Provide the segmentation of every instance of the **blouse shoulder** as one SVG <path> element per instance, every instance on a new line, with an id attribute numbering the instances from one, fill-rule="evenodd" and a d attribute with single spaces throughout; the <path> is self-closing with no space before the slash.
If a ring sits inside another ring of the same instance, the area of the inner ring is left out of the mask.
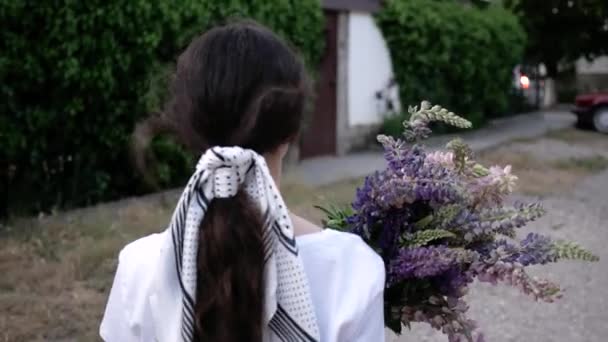
<path id="1" fill-rule="evenodd" d="M 113 342 L 117 341 L 126 342 L 148 340 L 148 332 L 142 329 L 142 325 L 147 319 L 148 312 L 139 309 L 145 308 L 147 289 L 150 285 L 151 275 L 159 256 L 162 242 L 162 233 L 146 236 L 128 244 L 120 251 L 118 259 L 118 266 L 99 331 L 100 335 L 105 342 Z"/>
<path id="2" fill-rule="evenodd" d="M 385 266 L 381 257 L 359 236 L 351 233 L 335 231 L 335 234 L 343 240 L 342 247 L 347 257 L 353 265 L 352 266 L 357 268 L 361 275 L 375 280 L 374 285 L 373 292 L 380 292 L 384 289 L 385 273 Z"/>
<path id="3" fill-rule="evenodd" d="M 351 233 L 338 231 L 330 229 L 326 229 L 316 237 L 312 236 L 308 237 L 304 236 L 300 238 L 298 242 L 300 247 L 305 254 L 316 254 L 316 258 L 323 258 L 336 265 L 336 271 L 345 272 L 350 281 L 361 281 L 361 284 L 368 284 L 370 295 L 373 296 L 383 291 L 385 279 L 385 267 L 382 258 L 357 235 Z"/>
<path id="4" fill-rule="evenodd" d="M 383 294 L 385 283 L 385 267 L 382 258 L 357 235 L 349 233 L 327 229 L 322 232 L 300 237 L 297 240 L 306 272 L 308 276 L 311 292 L 323 334 L 322 340 L 333 341 L 365 342 L 370 341 L 384 341 Z"/>
<path id="5" fill-rule="evenodd" d="M 140 238 L 126 245 L 120 252 L 118 258 L 118 266 L 115 278 L 115 283 L 120 284 L 124 296 L 128 297 L 148 287 L 150 281 L 158 262 L 162 245 L 163 237 L 163 233 L 157 233 Z"/>
<path id="6" fill-rule="evenodd" d="M 158 233 L 156 234 L 152 234 L 138 239 L 127 244 L 119 253 L 119 263 L 136 263 L 143 262 L 158 254 L 160 251 L 163 233 Z"/>

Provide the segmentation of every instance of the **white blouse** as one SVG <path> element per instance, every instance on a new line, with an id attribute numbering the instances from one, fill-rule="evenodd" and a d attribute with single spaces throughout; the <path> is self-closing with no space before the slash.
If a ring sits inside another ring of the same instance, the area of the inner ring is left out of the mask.
<path id="1" fill-rule="evenodd" d="M 327 229 L 320 232 L 297 237 L 297 242 L 308 279 L 322 342 L 385 342 L 383 295 L 385 272 L 382 259 L 356 235 Z M 161 244 L 167 233 L 163 232 L 142 238 L 129 244 L 119 254 L 119 264 L 100 329 L 100 334 L 105 342 L 138 342 L 158 341 L 156 330 L 162 323 L 162 312 L 154 312 L 150 303 L 152 284 L 151 278 L 157 264 Z"/>

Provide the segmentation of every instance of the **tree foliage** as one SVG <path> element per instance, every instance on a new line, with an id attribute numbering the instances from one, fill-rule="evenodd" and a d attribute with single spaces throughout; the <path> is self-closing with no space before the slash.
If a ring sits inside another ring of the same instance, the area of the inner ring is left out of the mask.
<path id="1" fill-rule="evenodd" d="M 589 59 L 608 53 L 608 1 L 604 0 L 507 0 L 506 4 L 517 13 L 528 35 L 528 42 L 525 53 L 527 59 L 531 62 L 537 63 L 541 62 L 546 65 L 549 75 L 553 76 L 557 73 L 560 63 L 570 63 L 583 56 Z"/>
<path id="2" fill-rule="evenodd" d="M 160 99 L 165 87 L 163 75 L 178 53 L 198 33 L 230 17 L 250 17 L 270 26 L 301 50 L 311 65 L 317 60 L 321 52 L 323 21 L 319 2 L 315 0 L 250 0 L 216 1 L 208 0 L 158 1 L 136 0 L 64 0 L 51 2 L 0 0 L 0 117 L 0 182 L 3 186 L 2 195 L 8 194 L 8 206 L 28 212 L 66 206 L 80 205 L 143 192 L 141 181 L 130 164 L 129 139 L 136 122 L 161 105 Z M 161 159 L 158 170 L 167 186 L 178 184 L 190 171 L 186 156 L 166 141 L 159 141 L 154 144 Z"/>
<path id="3" fill-rule="evenodd" d="M 394 67 L 396 80 L 399 85 L 401 103 L 416 103 L 424 99 L 447 106 L 477 125 L 484 120 L 484 116 L 502 112 L 508 107 L 508 95 L 511 88 L 513 67 L 520 62 L 525 42 L 525 34 L 516 17 L 510 12 L 499 6 L 491 6 L 486 9 L 469 6 L 453 1 L 419 0 L 386 0 L 385 6 L 377 16 L 377 21 L 387 41 Z"/>

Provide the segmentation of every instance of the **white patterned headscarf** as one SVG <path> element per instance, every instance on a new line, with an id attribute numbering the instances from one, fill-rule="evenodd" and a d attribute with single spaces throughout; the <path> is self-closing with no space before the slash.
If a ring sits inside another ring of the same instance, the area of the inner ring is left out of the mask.
<path id="1" fill-rule="evenodd" d="M 215 198 L 234 197 L 238 191 L 246 191 L 253 200 L 258 203 L 264 219 L 264 280 L 265 284 L 263 321 L 265 340 L 269 337 L 269 328 L 280 341 L 319 341 L 319 333 L 306 276 L 298 252 L 293 227 L 283 200 L 274 183 L 263 157 L 252 150 L 235 147 L 215 147 L 207 150 L 201 158 L 180 199 L 173 215 L 169 229 L 172 237 L 177 277 L 181 288 L 182 321 L 180 329 L 183 342 L 189 342 L 193 340 L 195 325 L 195 309 L 197 274 L 197 256 L 199 237 L 199 228 L 210 202 Z"/>

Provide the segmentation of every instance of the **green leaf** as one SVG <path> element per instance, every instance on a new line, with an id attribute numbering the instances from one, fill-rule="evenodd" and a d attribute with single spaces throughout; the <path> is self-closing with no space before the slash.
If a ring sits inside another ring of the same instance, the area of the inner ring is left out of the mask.
<path id="1" fill-rule="evenodd" d="M 432 229 L 430 230 L 425 230 L 419 231 L 415 233 L 409 238 L 403 241 L 403 245 L 409 247 L 419 247 L 424 246 L 436 240 L 456 237 L 455 234 L 446 230 L 438 229 Z"/>
<path id="2" fill-rule="evenodd" d="M 430 122 L 442 122 L 447 124 L 453 126 L 461 128 L 468 128 L 472 127 L 471 122 L 442 107 L 438 105 L 431 106 L 430 102 L 426 101 L 422 101 L 419 111 L 416 107 L 409 109 L 411 114 L 410 121 L 411 122 L 418 120 L 424 120 Z"/>
<path id="3" fill-rule="evenodd" d="M 557 259 L 562 259 L 579 260 L 586 261 L 595 262 L 599 261 L 599 257 L 593 254 L 585 249 L 579 245 L 575 243 L 566 241 L 558 241 L 553 244 L 553 250 L 556 255 Z"/>
<path id="4" fill-rule="evenodd" d="M 421 219 L 414 224 L 414 225 L 416 228 L 421 230 L 429 226 L 434 220 L 434 216 L 432 215 L 427 215 L 427 216 Z"/>
<path id="5" fill-rule="evenodd" d="M 332 205 L 328 207 L 316 206 L 314 207 L 320 210 L 326 215 L 326 219 L 322 221 L 323 226 L 327 228 L 339 230 L 344 231 L 348 228 L 347 218 L 353 215 L 354 211 L 350 207 L 346 207 L 342 208 Z"/>
<path id="6" fill-rule="evenodd" d="M 489 170 L 481 164 L 475 163 L 472 168 L 472 172 L 473 176 L 478 178 L 487 176 L 488 174 L 489 176 Z"/>
<path id="7" fill-rule="evenodd" d="M 473 156 L 473 152 L 469 145 L 465 143 L 462 139 L 458 138 L 449 142 L 446 146 L 446 148 L 452 151 L 454 155 L 453 157 L 453 161 L 456 167 L 459 172 L 463 172 L 467 166 L 467 162 L 472 160 Z"/>

